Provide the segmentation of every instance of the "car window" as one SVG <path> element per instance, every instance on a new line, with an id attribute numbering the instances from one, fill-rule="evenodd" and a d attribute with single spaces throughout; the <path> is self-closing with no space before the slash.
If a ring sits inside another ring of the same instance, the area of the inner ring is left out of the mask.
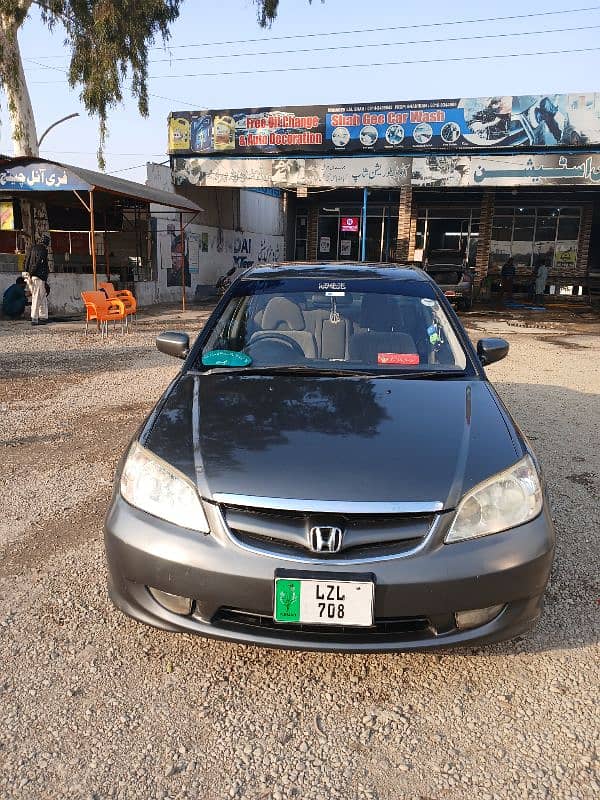
<path id="1" fill-rule="evenodd" d="M 244 353 L 248 358 L 247 366 L 314 366 L 319 368 L 385 370 L 463 371 L 467 364 L 466 354 L 443 308 L 439 303 L 430 285 L 422 281 L 320 281 L 316 279 L 243 281 L 236 285 L 234 293 L 210 333 L 202 352 L 204 360 L 209 352 Z"/>

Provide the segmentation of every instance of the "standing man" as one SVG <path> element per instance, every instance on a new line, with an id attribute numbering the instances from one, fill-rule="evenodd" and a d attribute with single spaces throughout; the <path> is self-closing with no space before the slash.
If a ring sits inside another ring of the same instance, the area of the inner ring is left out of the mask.
<path id="1" fill-rule="evenodd" d="M 548 267 L 545 261 L 542 261 L 538 267 L 535 282 L 535 301 L 537 305 L 543 305 L 545 289 L 548 276 Z"/>
<path id="2" fill-rule="evenodd" d="M 46 233 L 38 243 L 31 247 L 26 257 L 25 264 L 25 271 L 30 277 L 29 283 L 32 296 L 31 301 L 31 324 L 35 326 L 39 324 L 46 324 L 48 320 L 48 309 L 46 283 L 49 274 L 48 259 L 48 246 L 50 242 L 50 238 Z"/>
<path id="3" fill-rule="evenodd" d="M 516 271 L 514 264 L 513 258 L 509 257 L 502 267 L 501 272 L 502 299 L 512 301 L 513 293 L 513 284 Z"/>

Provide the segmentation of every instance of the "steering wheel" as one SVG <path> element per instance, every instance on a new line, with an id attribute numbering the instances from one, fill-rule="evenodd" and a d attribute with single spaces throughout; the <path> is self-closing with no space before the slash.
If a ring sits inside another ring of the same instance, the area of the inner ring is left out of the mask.
<path id="1" fill-rule="evenodd" d="M 282 333 L 276 332 L 270 332 L 262 334 L 245 347 L 245 351 L 253 360 L 259 362 L 265 359 L 276 362 L 285 361 L 286 357 L 295 356 L 303 360 L 305 356 L 304 352 L 298 342 Z"/>

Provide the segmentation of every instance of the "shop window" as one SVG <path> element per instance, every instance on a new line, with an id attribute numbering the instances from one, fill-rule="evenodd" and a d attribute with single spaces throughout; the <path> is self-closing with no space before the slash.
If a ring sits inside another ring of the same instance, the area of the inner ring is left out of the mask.
<path id="1" fill-rule="evenodd" d="M 537 216 L 536 233 L 535 237 L 537 242 L 546 242 L 555 241 L 558 218 L 558 209 L 553 209 L 542 208 L 537 210 Z"/>
<path id="2" fill-rule="evenodd" d="M 520 208 L 515 210 L 515 215 L 513 233 L 513 242 L 532 242 L 534 238 L 535 228 L 535 209 L 526 209 Z"/>
<path id="3" fill-rule="evenodd" d="M 495 273 L 509 256 L 513 257 L 519 272 L 523 275 L 529 275 L 529 270 L 535 265 L 544 261 L 557 271 L 576 263 L 581 211 L 578 207 L 552 208 L 554 207 L 527 208 L 520 207 L 499 209 L 493 223 L 489 266 L 490 272 Z"/>
<path id="4" fill-rule="evenodd" d="M 295 260 L 302 261 L 307 260 L 307 222 L 308 218 L 306 214 L 298 214 L 296 217 L 295 242 Z"/>
<path id="5" fill-rule="evenodd" d="M 492 239 L 495 241 L 512 241 L 513 223 L 513 215 L 507 216 L 496 217 L 493 222 Z"/>
<path id="6" fill-rule="evenodd" d="M 565 240 L 577 240 L 579 235 L 580 219 L 580 214 L 578 209 L 576 216 L 568 216 L 561 211 L 558 224 L 558 230 L 557 239 L 562 241 Z"/>

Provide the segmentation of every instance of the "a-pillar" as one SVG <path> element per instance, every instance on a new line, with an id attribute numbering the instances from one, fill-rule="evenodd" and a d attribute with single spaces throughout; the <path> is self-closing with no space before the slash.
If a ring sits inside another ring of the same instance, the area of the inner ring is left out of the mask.
<path id="1" fill-rule="evenodd" d="M 475 268 L 474 289 L 477 294 L 481 286 L 487 275 L 488 271 L 492 235 L 492 231 L 494 212 L 494 192 L 489 190 L 484 192 L 481 203 L 478 244 L 477 245 Z"/>
<path id="2" fill-rule="evenodd" d="M 395 260 L 400 262 L 414 260 L 415 240 L 416 225 L 414 220 L 413 197 L 413 191 L 411 186 L 403 186 L 400 190 L 398 220 L 397 238 L 395 252 Z"/>

